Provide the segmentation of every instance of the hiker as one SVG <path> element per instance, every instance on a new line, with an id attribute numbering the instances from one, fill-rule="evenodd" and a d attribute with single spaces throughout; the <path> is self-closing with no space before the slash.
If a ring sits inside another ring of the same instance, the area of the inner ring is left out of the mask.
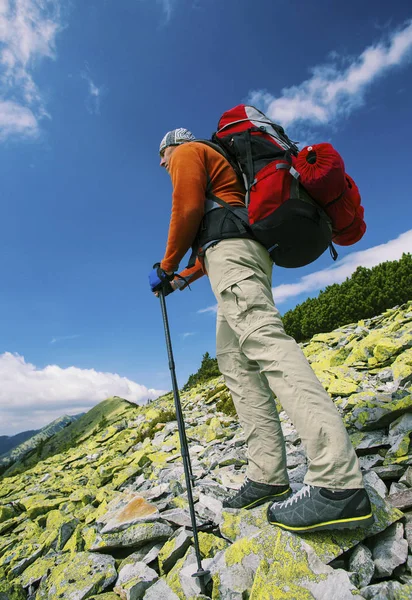
<path id="1" fill-rule="evenodd" d="M 240 423 L 244 430 L 248 448 L 248 470 L 244 485 L 222 505 L 227 508 L 250 508 L 271 500 L 267 513 L 269 522 L 291 531 L 298 532 L 370 525 L 373 520 L 369 498 L 364 488 L 358 460 L 340 416 L 332 401 L 317 378 L 296 341 L 285 333 L 279 313 L 274 304 L 271 287 L 272 261 L 267 250 L 236 222 L 232 212 L 213 201 L 216 196 L 241 212 L 247 210 L 244 205 L 245 191 L 230 163 L 214 148 L 197 140 L 187 129 L 176 129 L 166 134 L 160 144 L 160 165 L 168 171 L 173 185 L 172 210 L 166 250 L 163 260 L 155 265 L 149 275 L 151 290 L 156 293 L 160 290 L 166 295 L 207 274 L 218 303 L 216 353 L 219 368 L 231 393 Z M 308 456 L 309 464 L 304 487 L 292 496 L 287 473 L 285 444 L 273 392 L 296 427 Z M 198 255 L 195 265 L 175 275 L 181 260 L 192 245 Z"/>

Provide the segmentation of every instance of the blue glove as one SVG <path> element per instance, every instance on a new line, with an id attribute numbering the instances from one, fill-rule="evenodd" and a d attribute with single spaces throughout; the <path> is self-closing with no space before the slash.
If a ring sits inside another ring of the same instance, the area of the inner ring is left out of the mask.
<path id="1" fill-rule="evenodd" d="M 152 292 L 157 292 L 162 291 L 164 296 L 166 296 L 174 291 L 174 289 L 170 283 L 174 278 L 174 274 L 169 275 L 160 267 L 160 263 L 156 263 L 153 267 L 152 271 L 149 274 L 149 282 Z"/>

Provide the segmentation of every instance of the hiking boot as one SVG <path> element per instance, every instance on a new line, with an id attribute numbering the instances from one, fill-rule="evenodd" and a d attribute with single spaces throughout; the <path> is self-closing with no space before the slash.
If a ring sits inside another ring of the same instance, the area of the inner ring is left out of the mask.
<path id="1" fill-rule="evenodd" d="M 234 508 L 238 509 L 243 508 L 249 509 L 273 499 L 282 500 L 287 498 L 291 493 L 291 489 L 289 485 L 272 485 L 251 481 L 253 480 L 246 479 L 244 483 L 234 496 L 228 499 L 223 501 L 223 508 Z"/>
<path id="2" fill-rule="evenodd" d="M 268 508 L 267 515 L 269 522 L 289 531 L 300 533 L 328 529 L 339 529 L 363 527 L 371 525 L 374 521 L 372 514 L 370 500 L 364 488 L 358 489 L 334 491 L 325 488 L 309 486 L 304 486 L 301 490 L 285 501 L 271 504 Z"/>

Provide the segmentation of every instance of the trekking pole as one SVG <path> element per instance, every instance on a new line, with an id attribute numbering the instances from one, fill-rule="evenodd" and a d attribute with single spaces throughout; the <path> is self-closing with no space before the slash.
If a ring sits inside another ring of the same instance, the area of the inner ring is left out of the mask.
<path id="1" fill-rule="evenodd" d="M 201 558 L 198 537 L 198 532 L 192 492 L 192 483 L 194 479 L 192 473 L 189 450 L 187 441 L 185 428 L 176 376 L 167 312 L 165 298 L 162 289 L 159 294 L 162 312 L 167 350 L 171 375 L 174 399 L 182 457 L 184 469 L 188 500 L 192 526 L 194 543 L 198 569 L 192 576 L 199 578 L 199 582 L 202 594 L 205 594 L 205 576 L 211 572 L 202 568 Z"/>

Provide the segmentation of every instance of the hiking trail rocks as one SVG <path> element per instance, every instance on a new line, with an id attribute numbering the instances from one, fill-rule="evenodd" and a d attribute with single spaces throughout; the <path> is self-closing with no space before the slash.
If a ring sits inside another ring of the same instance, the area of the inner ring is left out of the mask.
<path id="1" fill-rule="evenodd" d="M 172 393 L 142 407 L 115 397 L 100 404 L 99 421 L 92 421 L 91 412 L 77 420 L 89 419 L 80 436 L 52 452 L 28 468 L 21 464 L 14 465 L 0 480 L 0 600 L 140 600 L 200 600 L 209 597 L 215 600 L 336 599 L 400 599 L 412 597 L 412 301 L 383 314 L 318 335 L 300 346 L 342 416 L 363 469 L 365 485 L 372 501 L 375 522 L 367 529 L 321 532 L 298 536 L 268 524 L 265 505 L 249 511 L 224 509 L 221 502 L 243 483 L 247 464 L 247 451 L 228 391 L 221 376 L 181 394 L 195 484 L 193 490 L 203 568 L 210 572 L 205 581 L 207 596 L 201 593 L 199 580 L 192 576 L 197 567 Z M 301 487 L 307 467 L 305 454 L 294 427 L 278 404 L 286 443 L 290 480 L 295 491 Z"/>

